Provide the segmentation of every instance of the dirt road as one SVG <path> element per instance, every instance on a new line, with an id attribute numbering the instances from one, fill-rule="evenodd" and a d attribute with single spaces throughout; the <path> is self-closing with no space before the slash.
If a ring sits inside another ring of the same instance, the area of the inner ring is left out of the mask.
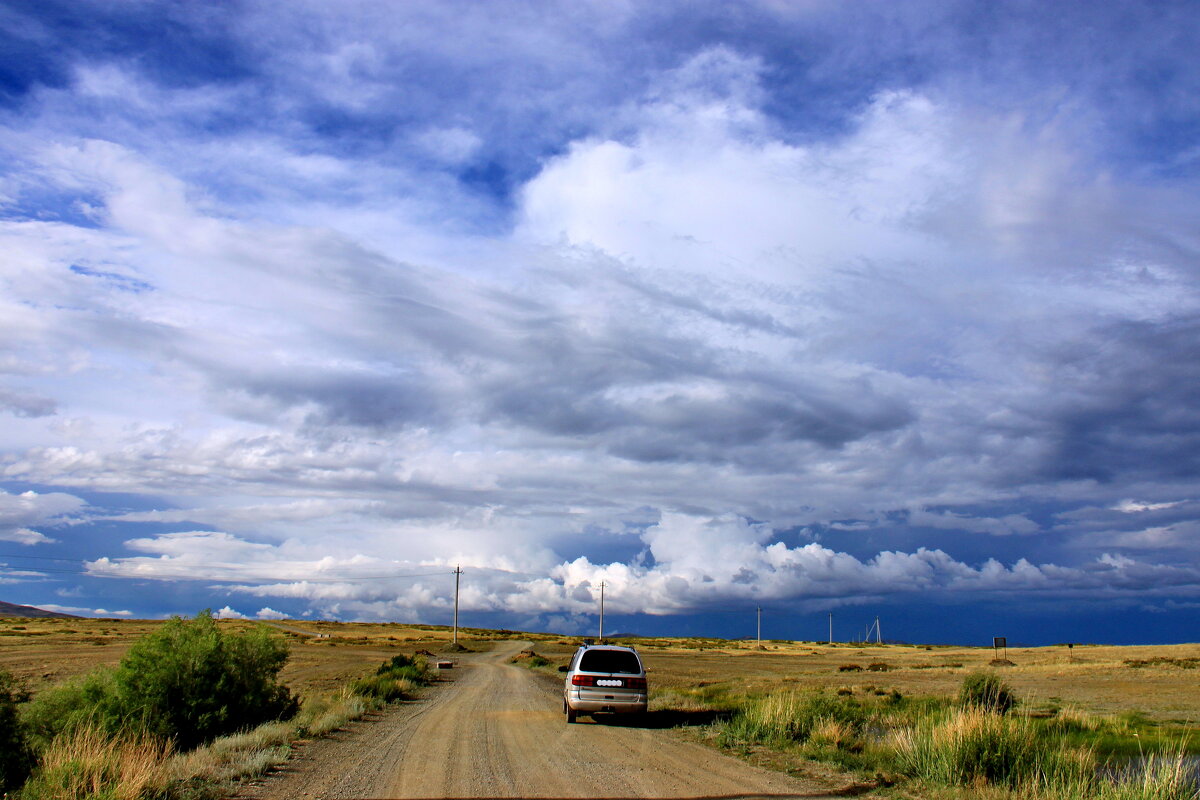
<path id="1" fill-rule="evenodd" d="M 432 690 L 427 699 L 325 741 L 312 744 L 280 774 L 245 796 L 261 800 L 300 800 L 304 798 L 692 798 L 835 798 L 828 787 L 759 769 L 699 745 L 682 742 L 668 731 L 594 722 L 587 717 L 575 725 L 566 725 L 557 689 L 529 671 L 505 662 L 524 645 L 517 643 L 463 662 L 454 684 Z"/>

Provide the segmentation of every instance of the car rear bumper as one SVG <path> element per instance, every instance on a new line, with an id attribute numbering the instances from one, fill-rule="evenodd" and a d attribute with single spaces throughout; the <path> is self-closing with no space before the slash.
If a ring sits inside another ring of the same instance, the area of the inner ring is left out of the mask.
<path id="1" fill-rule="evenodd" d="M 580 698 L 577 693 L 572 692 L 567 695 L 567 702 L 571 709 L 580 713 L 645 713 L 647 709 L 647 701 L 644 695 L 627 696 L 623 697 L 615 696 L 611 698 Z"/>

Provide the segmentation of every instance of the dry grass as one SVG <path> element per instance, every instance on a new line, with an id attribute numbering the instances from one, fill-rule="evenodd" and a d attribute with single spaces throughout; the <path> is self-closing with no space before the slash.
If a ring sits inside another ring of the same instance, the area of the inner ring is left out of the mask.
<path id="1" fill-rule="evenodd" d="M 669 640 L 634 641 L 651 671 L 652 700 L 657 693 L 687 695 L 695 686 L 722 686 L 732 696 L 759 695 L 785 688 L 830 689 L 845 685 L 859 695 L 895 689 L 907 696 L 954 696 L 966 674 L 986 668 L 994 653 L 990 648 L 934 647 L 899 645 L 866 646 L 799 643 L 771 643 L 767 652 L 753 650 L 754 642 L 725 642 L 722 647 L 690 648 Z M 1200 644 L 1161 646 L 1087 646 L 1008 649 L 1008 657 L 1016 666 L 999 669 L 999 674 L 1022 700 L 1022 713 L 1041 708 L 1073 708 L 1099 715 L 1140 714 L 1155 722 L 1200 723 L 1200 693 L 1195 691 L 1196 671 L 1158 662 L 1154 667 L 1136 668 L 1125 665 L 1125 659 L 1200 658 Z M 839 673 L 838 666 L 855 662 L 887 662 L 887 672 Z"/>
<path id="2" fill-rule="evenodd" d="M 74 800 L 78 798 L 104 798 L 114 800 L 136 800 L 162 790 L 169 780 L 167 764 L 170 748 L 168 744 L 150 737 L 136 735 L 114 738 L 96 728 L 84 727 L 57 739 L 44 751 L 40 765 L 22 791 L 22 797 L 28 800 Z"/>

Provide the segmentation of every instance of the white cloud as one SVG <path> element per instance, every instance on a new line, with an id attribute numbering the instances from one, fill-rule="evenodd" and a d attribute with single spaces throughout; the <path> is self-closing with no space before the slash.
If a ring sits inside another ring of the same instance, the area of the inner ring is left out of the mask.
<path id="1" fill-rule="evenodd" d="M 971 566 L 939 550 L 885 551 L 865 560 L 816 543 L 787 546 L 774 529 L 730 515 L 717 518 L 667 514 L 640 535 L 652 564 L 614 562 L 600 565 L 582 557 L 560 563 L 542 574 L 474 565 L 465 571 L 460 599 L 462 610 L 581 619 L 597 611 L 600 582 L 605 582 L 608 609 L 614 613 L 672 614 L 697 609 L 720 609 L 772 602 L 795 602 L 808 611 L 876 598 L 920 595 L 925 600 L 954 596 L 998 597 L 1014 591 L 1034 595 L 1107 596 L 1116 588 L 1146 595 L 1200 594 L 1200 573 L 1193 569 L 1158 566 L 1116 553 L 1105 553 L 1093 562 L 1073 567 L 1032 563 L 1020 557 L 1007 565 L 993 559 Z M 306 601 L 323 615 L 422 621 L 441 620 L 453 605 L 453 583 L 449 571 L 415 565 L 344 562 L 326 558 L 316 563 L 298 563 L 282 559 L 278 548 L 266 548 L 252 564 L 237 565 L 196 562 L 183 552 L 159 559 L 134 558 L 96 566 L 104 574 L 175 580 L 241 580 L 228 588 L 244 595 Z M 197 540 L 190 537 L 169 540 L 171 548 L 184 547 Z M 1113 547 L 1139 547 L 1138 541 L 1104 540 Z M 267 607 L 258 613 L 261 619 L 278 613 Z"/>
<path id="2" fill-rule="evenodd" d="M 133 617 L 133 612 L 128 610 L 109 610 L 102 608 L 93 608 L 66 606 L 55 604 L 46 604 L 44 603 L 37 606 L 42 609 L 59 613 L 69 614 L 79 616 L 102 617 L 120 617 L 129 618 Z"/>
<path id="3" fill-rule="evenodd" d="M 27 528 L 17 528 L 15 529 L 0 530 L 0 541 L 5 541 L 14 542 L 26 545 L 33 545 L 45 543 L 52 543 L 57 540 L 48 537 L 41 533 Z"/>
<path id="4" fill-rule="evenodd" d="M 416 144 L 432 157 L 445 164 L 463 164 L 475 155 L 483 143 L 479 136 L 464 128 L 453 127 L 427 129 L 416 137 Z"/>
<path id="5" fill-rule="evenodd" d="M 247 619 L 246 616 L 227 605 L 214 613 L 214 617 L 218 619 Z"/>
<path id="6" fill-rule="evenodd" d="M 262 607 L 255 615 L 256 619 L 269 620 L 282 620 L 289 619 L 289 615 L 275 610 L 269 607 Z"/>
<path id="7" fill-rule="evenodd" d="M 1113 506 L 1113 509 L 1125 513 L 1136 513 L 1150 511 L 1156 511 L 1173 508 L 1182 504 L 1183 501 L 1163 502 L 1140 502 L 1130 499 L 1126 499 Z"/>
<path id="8" fill-rule="evenodd" d="M 34 525 L 55 527 L 78 521 L 78 514 L 86 504 L 82 499 L 66 493 L 39 493 L 32 490 L 13 495 L 0 489 L 0 541 L 8 541 L 28 545 L 50 543 L 56 540 L 30 527 Z"/>

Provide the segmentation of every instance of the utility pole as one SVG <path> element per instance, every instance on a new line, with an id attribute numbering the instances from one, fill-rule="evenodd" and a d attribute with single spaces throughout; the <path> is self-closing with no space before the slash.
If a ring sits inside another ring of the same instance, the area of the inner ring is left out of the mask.
<path id="1" fill-rule="evenodd" d="M 757 646 L 761 649 L 761 614 L 762 610 L 760 605 L 757 609 Z"/>
<path id="2" fill-rule="evenodd" d="M 604 638 L 604 616 L 605 594 L 605 583 L 603 580 L 600 585 L 600 608 L 599 631 L 599 641 L 602 645 Z"/>
<path id="3" fill-rule="evenodd" d="M 879 616 L 875 620 L 875 624 L 877 639 L 877 644 L 882 644 L 882 639 Z"/>
<path id="4" fill-rule="evenodd" d="M 831 645 L 833 642 L 832 622 L 833 616 L 831 611 L 829 614 L 829 634 L 828 643 Z"/>
<path id="5" fill-rule="evenodd" d="M 453 631 L 453 644 L 458 646 L 458 629 L 459 607 L 459 600 L 460 578 L 462 571 L 460 565 L 456 565 L 455 573 L 455 599 L 454 608 Z"/>

